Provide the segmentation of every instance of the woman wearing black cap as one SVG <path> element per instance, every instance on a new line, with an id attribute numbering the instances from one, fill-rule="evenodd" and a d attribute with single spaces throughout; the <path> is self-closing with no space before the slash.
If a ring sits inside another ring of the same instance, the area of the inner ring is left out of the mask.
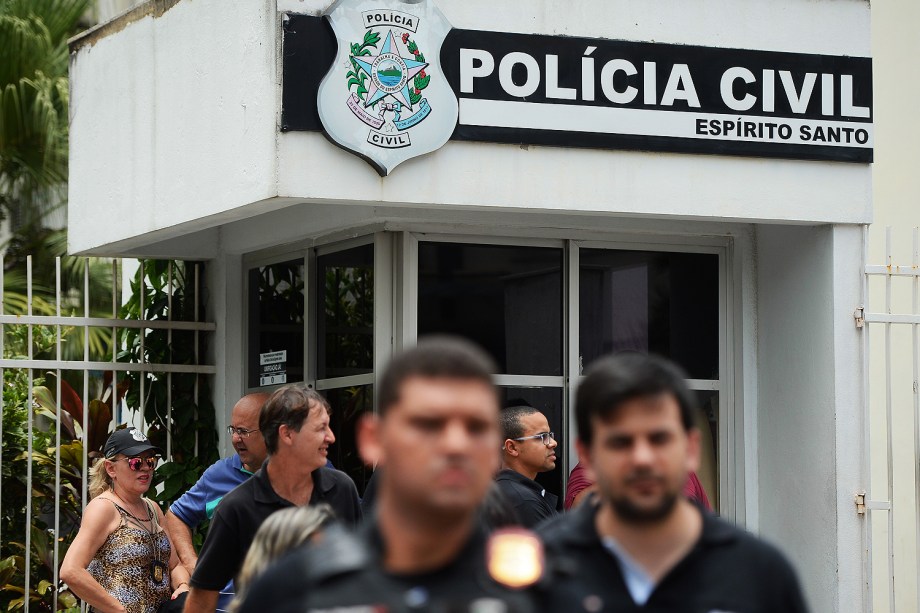
<path id="1" fill-rule="evenodd" d="M 108 439 L 104 448 L 105 457 L 92 467 L 89 487 L 91 500 L 86 506 L 79 531 L 63 560 L 60 576 L 75 594 L 97 611 L 104 613 L 152 613 L 188 589 L 188 572 L 180 562 L 162 525 L 163 516 L 158 506 L 143 496 L 150 486 L 160 449 L 152 445 L 139 429 L 130 428 L 115 431 Z"/>

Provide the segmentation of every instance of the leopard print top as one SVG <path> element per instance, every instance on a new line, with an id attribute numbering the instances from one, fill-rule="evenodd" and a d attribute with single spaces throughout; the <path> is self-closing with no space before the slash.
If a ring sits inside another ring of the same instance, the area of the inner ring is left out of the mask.
<path id="1" fill-rule="evenodd" d="M 92 577 L 110 594 L 125 606 L 127 613 L 155 613 L 160 605 L 169 599 L 172 593 L 169 572 L 164 572 L 162 581 L 156 583 L 151 575 L 151 563 L 155 560 L 151 546 L 151 535 L 133 520 L 127 511 L 112 501 L 121 516 L 120 524 L 108 537 L 96 553 L 87 568 Z M 154 545 L 159 551 L 158 559 L 168 565 L 171 552 L 171 545 L 166 533 L 155 524 L 157 532 L 153 540 Z"/>

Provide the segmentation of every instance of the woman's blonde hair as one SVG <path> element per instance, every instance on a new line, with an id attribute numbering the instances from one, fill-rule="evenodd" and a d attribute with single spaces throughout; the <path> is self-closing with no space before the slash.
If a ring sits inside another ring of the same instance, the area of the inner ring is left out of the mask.
<path id="1" fill-rule="evenodd" d="M 262 524 L 255 535 L 235 583 L 236 595 L 228 610 L 233 613 L 239 610 L 248 590 L 259 575 L 274 561 L 285 553 L 307 542 L 323 528 L 335 516 L 332 510 L 326 503 L 313 506 L 307 506 L 285 509 L 271 514 Z"/>
<path id="2" fill-rule="evenodd" d="M 113 483 L 111 478 L 108 474 L 106 468 L 106 459 L 102 457 L 98 457 L 90 468 L 89 475 L 88 492 L 90 499 L 94 498 L 100 494 L 113 488 Z"/>

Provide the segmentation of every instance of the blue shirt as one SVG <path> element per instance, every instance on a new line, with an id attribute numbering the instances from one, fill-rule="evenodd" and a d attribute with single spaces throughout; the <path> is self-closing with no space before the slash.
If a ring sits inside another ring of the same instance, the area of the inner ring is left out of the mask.
<path id="1" fill-rule="evenodd" d="M 636 604 L 643 607 L 649 599 L 656 586 L 655 582 L 637 562 L 611 537 L 602 537 L 602 543 L 618 562 L 627 588 Z"/>
<path id="2" fill-rule="evenodd" d="M 218 461 L 206 469 L 194 486 L 186 492 L 170 506 L 170 511 L 191 528 L 195 528 L 203 521 L 211 518 L 217 505 L 224 496 L 239 485 L 246 481 L 252 474 L 244 468 L 238 455 L 234 455 Z"/>
<path id="3" fill-rule="evenodd" d="M 206 469 L 195 485 L 186 492 L 170 506 L 170 511 L 193 530 L 203 521 L 211 518 L 217 505 L 225 495 L 247 480 L 253 474 L 244 468 L 238 455 L 234 453 L 231 457 L 219 460 Z M 232 600 L 235 591 L 232 580 L 220 593 L 217 607 L 217 611 L 224 611 Z"/>

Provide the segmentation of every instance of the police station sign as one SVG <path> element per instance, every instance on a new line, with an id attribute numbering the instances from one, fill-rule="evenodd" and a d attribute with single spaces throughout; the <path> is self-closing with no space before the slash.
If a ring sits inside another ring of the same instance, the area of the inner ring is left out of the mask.
<path id="1" fill-rule="evenodd" d="M 442 61 L 460 99 L 460 125 L 457 130 L 461 138 L 566 145 L 855 161 L 872 161 L 871 86 L 871 63 L 870 59 L 618 41 L 481 32 L 454 31 L 446 43 L 444 53 L 452 55 L 453 61 Z"/>
<path id="2" fill-rule="evenodd" d="M 448 84 L 460 107 L 451 139 L 542 145 L 776 157 L 871 163 L 873 149 L 871 59 L 808 54 L 452 29 L 440 47 L 440 69 L 436 77 Z M 315 130 L 323 127 L 304 100 L 316 91 L 315 75 L 299 61 L 303 48 L 332 44 L 330 32 L 317 18 L 290 15 L 285 29 L 283 130 Z M 376 57 L 386 54 L 386 40 L 380 39 L 371 53 Z M 386 24 L 393 32 L 405 32 L 416 23 Z M 424 122 L 442 113 L 433 104 Z M 379 2 L 375 5 L 412 6 L 403 2 Z M 360 15 L 366 25 L 370 15 L 387 15 L 364 11 Z"/>
<path id="3" fill-rule="evenodd" d="M 326 16 L 336 35 L 338 46 L 337 56 L 320 86 L 317 102 L 321 122 L 328 136 L 339 145 L 365 158 L 383 175 L 388 175 L 401 161 L 439 149 L 450 137 L 457 122 L 458 106 L 456 97 L 445 79 L 439 63 L 441 45 L 451 28 L 443 14 L 427 0 L 410 3 L 389 2 L 398 9 L 381 6 L 380 0 L 338 0 L 330 9 Z"/>

